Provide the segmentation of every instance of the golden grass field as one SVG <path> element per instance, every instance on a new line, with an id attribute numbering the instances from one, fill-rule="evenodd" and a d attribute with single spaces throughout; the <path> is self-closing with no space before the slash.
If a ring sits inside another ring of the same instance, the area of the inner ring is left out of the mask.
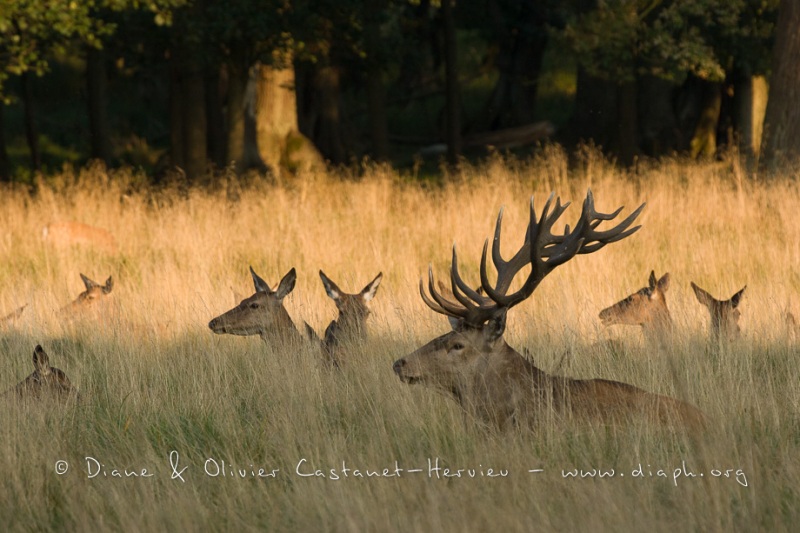
<path id="1" fill-rule="evenodd" d="M 45 530 L 204 531 L 232 530 L 379 531 L 551 530 L 744 531 L 793 529 L 800 516 L 800 357 L 781 317 L 788 310 L 800 316 L 800 190 L 796 173 L 759 181 L 735 160 L 721 163 L 664 162 L 628 175 L 591 153 L 569 172 L 563 152 L 551 150 L 525 164 L 493 158 L 440 185 L 425 186 L 379 167 L 358 178 L 311 176 L 241 187 L 223 183 L 205 190 L 167 188 L 159 192 L 137 192 L 130 170 L 107 175 L 100 167 L 69 173 L 34 193 L 7 189 L 0 194 L 0 316 L 29 303 L 18 323 L 0 333 L 0 390 L 11 388 L 32 371 L 32 348 L 40 342 L 85 398 L 78 404 L 0 402 L 0 520 L 11 531 Z M 494 433 L 465 418 L 455 402 L 427 388 L 403 384 L 392 372 L 392 362 L 448 329 L 447 320 L 424 306 L 417 285 L 430 261 L 441 277 L 449 265 L 452 243 L 458 243 L 461 274 L 476 282 L 481 247 L 503 205 L 505 254 L 522 243 L 530 194 L 540 209 L 551 190 L 574 203 L 563 219 L 573 225 L 589 185 L 601 211 L 647 202 L 639 232 L 592 255 L 580 256 L 553 272 L 529 299 L 510 312 L 506 340 L 519 351 L 528 348 L 539 368 L 573 377 L 604 377 L 690 401 L 713 421 L 705 434 L 693 436 L 640 423 L 623 428 L 550 424 L 538 433 Z M 271 285 L 296 266 L 299 282 L 284 304 L 297 325 L 305 320 L 321 333 L 336 313 L 317 275 L 320 267 L 345 290 L 358 291 L 381 270 L 385 277 L 372 306 L 370 340 L 352 353 L 341 372 L 325 370 L 308 348 L 281 354 L 258 338 L 212 334 L 208 321 L 234 305 L 233 291 L 252 294 L 249 264 Z M 597 312 L 643 286 L 652 270 L 671 273 L 668 301 L 678 331 L 669 346 L 648 346 L 637 327 L 601 327 Z M 708 312 L 695 300 L 690 280 L 725 299 L 747 284 L 742 310 L 743 339 L 725 347 L 708 346 Z M 55 312 L 83 290 L 79 272 L 100 283 L 113 274 L 116 313 L 104 320 L 62 324 Z M 116 255 L 86 246 L 57 248 L 41 242 L 41 227 L 59 220 L 75 220 L 110 230 L 120 245 Z M 428 463 L 476 471 L 476 477 L 438 478 Z M 564 477 L 573 469 L 614 471 L 613 477 Z M 624 340 L 624 349 L 611 352 L 591 346 L 610 337 Z M 355 477 L 354 469 L 393 473 L 403 468 L 398 477 Z M 112 477 L 114 469 L 151 473 L 152 477 Z M 169 456 L 177 460 L 184 479 L 174 478 Z M 67 461 L 67 473 L 56 474 L 57 461 Z M 213 475 L 224 461 L 227 475 Z M 277 475 L 258 479 L 258 469 Z M 488 469 L 508 476 L 489 478 Z"/>

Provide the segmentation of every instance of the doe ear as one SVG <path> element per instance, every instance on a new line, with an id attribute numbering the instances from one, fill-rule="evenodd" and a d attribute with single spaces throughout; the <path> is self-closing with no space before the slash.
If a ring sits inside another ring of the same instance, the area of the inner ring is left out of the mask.
<path id="1" fill-rule="evenodd" d="M 382 272 L 380 272 L 360 293 L 364 301 L 368 302 L 373 299 L 381 282 L 382 278 Z"/>
<path id="2" fill-rule="evenodd" d="M 250 271 L 254 282 L 255 292 L 262 292 L 271 293 L 270 287 L 262 278 L 257 275 L 250 265 Z"/>
<path id="3" fill-rule="evenodd" d="M 319 273 L 321 279 L 327 295 L 334 300 L 338 300 L 341 295 L 341 291 L 337 285 L 320 270 Z"/>
<path id="4" fill-rule="evenodd" d="M 89 290 L 93 288 L 94 287 L 99 287 L 100 285 L 86 276 L 80 272 L 80 276 L 87 290 Z"/>
<path id="5" fill-rule="evenodd" d="M 507 308 L 502 308 L 484 325 L 483 329 L 484 341 L 489 344 L 492 344 L 503 336 L 506 325 Z"/>
<path id="6" fill-rule="evenodd" d="M 654 270 L 650 272 L 649 281 L 649 288 L 651 289 L 655 289 L 656 287 L 657 281 L 656 276 Z"/>
<path id="7" fill-rule="evenodd" d="M 276 292 L 276 297 L 279 301 L 286 297 L 290 292 L 294 289 L 296 281 L 296 271 L 294 267 L 281 279 Z"/>
<path id="8" fill-rule="evenodd" d="M 49 359 L 47 354 L 41 346 L 42 345 L 37 345 L 34 350 L 33 355 L 33 360 L 35 368 L 42 374 L 48 374 L 50 371 Z"/>
<path id="9" fill-rule="evenodd" d="M 715 300 L 710 294 L 698 286 L 694 282 L 690 282 L 692 288 L 695 294 L 698 301 L 703 305 L 711 309 Z"/>
<path id="10" fill-rule="evenodd" d="M 109 294 L 113 289 L 114 285 L 113 278 L 112 276 L 109 276 L 104 285 L 102 288 L 102 292 L 105 294 Z"/>
<path id="11" fill-rule="evenodd" d="M 740 304 L 747 286 L 745 285 L 742 289 L 732 296 L 730 300 L 733 308 L 736 309 L 739 305 Z"/>
<path id="12" fill-rule="evenodd" d="M 666 273 L 657 281 L 656 286 L 660 292 L 665 293 L 669 289 L 670 277 L 670 273 Z"/>

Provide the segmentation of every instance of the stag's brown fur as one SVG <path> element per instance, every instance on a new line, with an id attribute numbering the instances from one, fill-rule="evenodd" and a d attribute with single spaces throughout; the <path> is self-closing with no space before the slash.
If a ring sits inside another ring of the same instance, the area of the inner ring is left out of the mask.
<path id="1" fill-rule="evenodd" d="M 655 394 L 625 383 L 603 379 L 577 379 L 551 375 L 540 369 L 509 346 L 502 338 L 503 325 L 489 324 L 483 328 L 475 328 L 460 324 L 455 330 L 436 339 L 394 363 L 394 372 L 406 383 L 421 383 L 435 388 L 451 396 L 470 414 L 489 425 L 502 429 L 518 425 L 533 427 L 546 413 L 548 408 L 563 416 L 611 423 L 624 422 L 635 417 L 680 427 L 701 428 L 706 424 L 705 415 L 690 404 L 668 397 Z"/>

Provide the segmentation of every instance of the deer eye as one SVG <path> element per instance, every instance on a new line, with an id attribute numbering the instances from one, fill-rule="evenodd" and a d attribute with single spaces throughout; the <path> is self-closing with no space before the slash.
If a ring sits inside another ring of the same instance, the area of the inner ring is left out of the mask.
<path id="1" fill-rule="evenodd" d="M 464 345 L 462 343 L 458 342 L 456 343 L 455 343 L 451 346 L 450 351 L 459 351 L 464 349 Z"/>
<path id="2" fill-rule="evenodd" d="M 257 309 L 260 307 L 259 303 L 255 302 L 252 303 L 248 306 L 252 309 Z"/>

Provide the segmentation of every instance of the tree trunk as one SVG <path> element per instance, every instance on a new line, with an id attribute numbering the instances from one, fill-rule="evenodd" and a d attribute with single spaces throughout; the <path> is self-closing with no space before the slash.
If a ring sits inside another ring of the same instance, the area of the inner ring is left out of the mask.
<path id="1" fill-rule="evenodd" d="M 207 149 L 209 157 L 216 167 L 220 168 L 226 166 L 225 156 L 226 152 L 225 145 L 225 129 L 224 118 L 222 110 L 222 101 L 220 93 L 220 65 L 213 64 L 207 67 L 205 75 L 205 88 L 207 127 Z"/>
<path id="2" fill-rule="evenodd" d="M 365 42 L 368 53 L 366 60 L 366 83 L 369 129 L 373 159 L 381 162 L 389 160 L 388 123 L 386 109 L 386 91 L 383 80 L 384 69 L 377 51 L 382 50 L 380 31 L 380 14 L 385 5 L 384 0 L 367 0 L 364 7 L 365 11 Z"/>
<path id="3" fill-rule="evenodd" d="M 347 151 L 344 140 L 340 108 L 340 96 L 341 74 L 339 67 L 334 65 L 320 66 L 316 71 L 314 78 L 314 85 L 319 107 L 318 120 L 313 139 L 314 143 L 325 158 L 334 164 L 344 164 L 347 160 Z"/>
<path id="4" fill-rule="evenodd" d="M 39 147 L 38 131 L 36 127 L 35 116 L 34 101 L 32 91 L 33 78 L 34 74 L 30 71 L 26 71 L 21 75 L 24 110 L 24 117 L 26 137 L 29 148 L 31 167 L 34 171 L 41 171 L 41 159 Z"/>
<path id="5" fill-rule="evenodd" d="M 227 121 L 227 150 L 225 160 L 226 165 L 234 162 L 236 173 L 245 169 L 245 97 L 249 71 L 246 66 L 228 66 L 228 85 L 226 97 Z"/>
<path id="6" fill-rule="evenodd" d="M 709 158 L 715 156 L 717 149 L 717 132 L 720 115 L 721 105 L 722 100 L 721 93 L 721 85 L 716 82 L 701 81 L 702 91 L 702 95 L 700 115 L 696 125 L 690 146 L 690 154 L 692 158 L 705 157 Z"/>
<path id="7" fill-rule="evenodd" d="M 186 65 L 187 69 L 183 78 L 183 91 L 184 99 L 182 104 L 183 120 L 185 170 L 187 177 L 192 182 L 205 176 L 207 171 L 207 129 L 205 83 L 202 65 L 198 61 L 191 60 Z"/>
<path id="8" fill-rule="evenodd" d="M 739 136 L 739 141 L 742 153 L 750 157 L 758 157 L 760 153 L 761 141 L 765 113 L 767 104 L 768 84 L 764 76 L 747 76 L 735 82 L 734 89 L 734 123 Z"/>
<path id="9" fill-rule="evenodd" d="M 183 115 L 183 85 L 181 61 L 180 55 L 176 46 L 171 50 L 169 68 L 169 102 L 170 146 L 170 162 L 173 167 L 185 168 L 184 130 Z"/>
<path id="10" fill-rule="evenodd" d="M 90 149 L 91 157 L 109 163 L 112 156 L 111 133 L 108 118 L 108 85 L 105 52 L 90 46 L 87 50 L 86 63 L 86 73 L 88 109 L 90 132 Z"/>
<path id="11" fill-rule="evenodd" d="M 617 127 L 617 99 L 618 88 L 615 83 L 590 76 L 582 67 L 578 68 L 574 111 L 569 123 L 561 137 L 562 142 L 568 146 L 574 146 L 583 142 L 591 141 L 602 147 L 609 148 L 612 143 L 616 141 L 615 131 Z"/>
<path id="12" fill-rule="evenodd" d="M 547 42 L 546 20 L 542 9 L 537 3 L 526 0 L 516 0 L 515 2 L 489 3 L 489 12 L 499 49 L 496 59 L 496 65 L 499 75 L 488 101 L 470 129 L 477 132 L 525 125 L 534 121 L 539 78 Z"/>
<path id="13" fill-rule="evenodd" d="M 11 176 L 10 169 L 10 162 L 8 157 L 5 134 L 4 114 L 5 106 L 1 101 L 0 103 L 0 181 L 5 182 L 10 181 Z"/>
<path id="14" fill-rule="evenodd" d="M 638 141 L 637 96 L 637 83 L 635 80 L 619 85 L 618 92 L 618 101 L 617 105 L 618 115 L 618 132 L 617 151 L 620 163 L 626 166 L 633 164 L 635 157 L 639 154 Z"/>
<path id="15" fill-rule="evenodd" d="M 637 111 L 639 119 L 639 145 L 643 153 L 652 157 L 658 157 L 670 154 L 677 150 L 679 139 L 677 121 L 673 105 L 673 93 L 676 87 L 673 82 L 661 79 L 654 76 L 642 76 L 637 79 L 638 89 L 638 100 Z"/>
<path id="16" fill-rule="evenodd" d="M 446 130 L 445 139 L 447 146 L 447 162 L 454 167 L 458 165 L 461 149 L 460 112 L 459 89 L 457 57 L 457 46 L 452 0 L 443 0 L 441 6 L 444 35 L 445 61 L 445 116 Z"/>
<path id="17" fill-rule="evenodd" d="M 276 67 L 268 65 L 262 65 L 258 68 L 256 106 L 256 128 L 258 144 L 258 150 L 261 158 L 274 172 L 279 172 L 284 141 L 291 132 L 297 131 L 298 125 L 296 96 L 294 84 L 294 69 L 291 61 L 286 61 L 285 65 Z"/>
<path id="18" fill-rule="evenodd" d="M 800 30 L 800 3 L 796 0 L 781 0 L 780 5 L 772 62 L 773 73 L 770 82 L 769 95 L 766 112 L 764 131 L 764 160 L 766 164 L 774 166 L 785 160 L 794 160 L 800 157 L 800 81 Z"/>

